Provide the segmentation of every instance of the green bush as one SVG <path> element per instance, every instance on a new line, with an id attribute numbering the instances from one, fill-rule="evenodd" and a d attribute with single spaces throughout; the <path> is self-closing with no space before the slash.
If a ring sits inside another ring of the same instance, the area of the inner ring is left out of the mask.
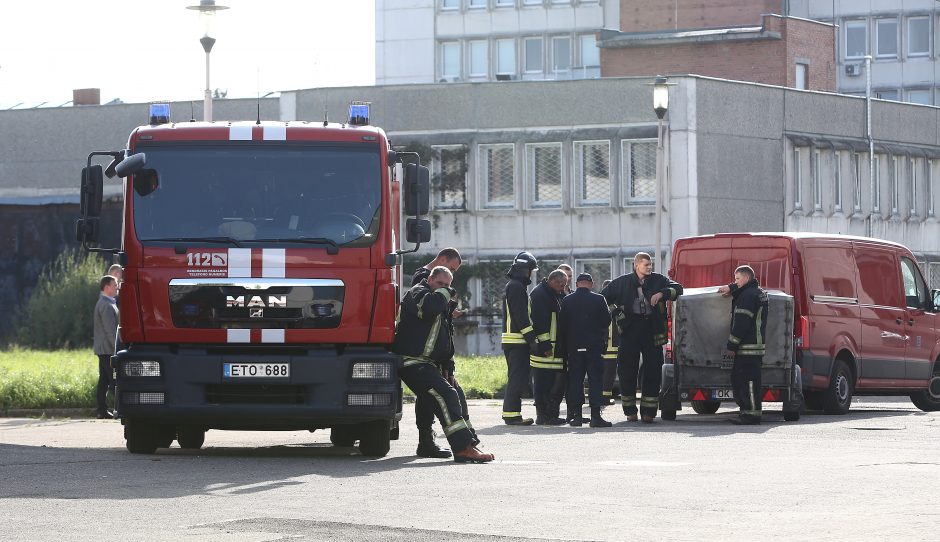
<path id="1" fill-rule="evenodd" d="M 17 320 L 20 325 L 15 336 L 18 344 L 25 347 L 45 349 L 72 348 L 91 345 L 93 341 L 93 310 L 99 294 L 99 281 L 108 266 L 97 254 L 71 249 L 64 252 L 55 260 L 44 268 L 32 293 L 17 311 Z"/>

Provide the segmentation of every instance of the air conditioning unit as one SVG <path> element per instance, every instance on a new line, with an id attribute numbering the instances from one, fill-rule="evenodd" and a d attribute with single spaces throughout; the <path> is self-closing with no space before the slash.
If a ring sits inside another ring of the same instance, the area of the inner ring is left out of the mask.
<path id="1" fill-rule="evenodd" d="M 845 74 L 852 77 L 861 75 L 862 69 L 861 64 L 855 63 L 850 64 L 845 64 L 844 66 Z"/>

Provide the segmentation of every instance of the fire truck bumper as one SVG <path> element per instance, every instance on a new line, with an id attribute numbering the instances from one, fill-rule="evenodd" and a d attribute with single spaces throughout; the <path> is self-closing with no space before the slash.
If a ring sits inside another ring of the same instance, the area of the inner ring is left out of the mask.
<path id="1" fill-rule="evenodd" d="M 131 419 L 149 423 L 200 426 L 206 429 L 283 430 L 315 429 L 376 420 L 399 420 L 401 416 L 401 387 L 397 374 L 400 358 L 379 347 L 313 348 L 251 348 L 160 346 L 149 345 L 121 351 L 111 359 L 115 374 L 117 415 L 124 420 Z"/>

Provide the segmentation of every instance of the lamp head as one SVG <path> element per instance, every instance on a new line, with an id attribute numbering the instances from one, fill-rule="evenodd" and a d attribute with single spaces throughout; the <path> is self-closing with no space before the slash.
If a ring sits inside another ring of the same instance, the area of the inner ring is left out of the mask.
<path id="1" fill-rule="evenodd" d="M 669 98 L 667 78 L 662 76 L 659 76 L 655 79 L 653 91 L 653 109 L 659 119 L 663 119 L 668 109 L 668 102 Z"/>

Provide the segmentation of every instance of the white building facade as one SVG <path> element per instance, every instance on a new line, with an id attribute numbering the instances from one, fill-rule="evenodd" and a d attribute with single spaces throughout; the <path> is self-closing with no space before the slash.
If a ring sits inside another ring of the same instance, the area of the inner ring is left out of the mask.
<path id="1" fill-rule="evenodd" d="M 619 28 L 619 0 L 376 0 L 376 85 L 394 84 L 534 80 L 557 80 L 595 78 L 600 76 L 600 56 L 594 35 L 603 28 Z"/>

